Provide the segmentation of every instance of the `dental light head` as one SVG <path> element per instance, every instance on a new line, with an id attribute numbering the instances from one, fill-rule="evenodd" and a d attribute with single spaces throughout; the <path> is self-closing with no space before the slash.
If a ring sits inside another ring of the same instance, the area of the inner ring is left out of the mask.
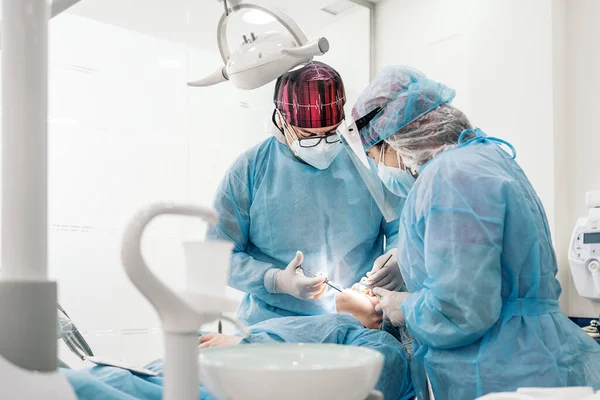
<path id="1" fill-rule="evenodd" d="M 320 38 L 308 41 L 301 29 L 288 15 L 275 7 L 250 3 L 243 0 L 218 0 L 224 2 L 225 10 L 219 21 L 217 35 L 219 50 L 225 65 L 203 79 L 188 83 L 191 87 L 206 87 L 229 80 L 238 88 L 245 90 L 256 89 L 276 79 L 283 74 L 298 66 L 309 62 L 316 56 L 325 54 L 329 49 L 329 44 L 326 38 Z M 227 26 L 230 16 L 236 13 L 251 11 L 264 13 L 271 17 L 285 28 L 289 34 L 278 32 L 259 33 L 249 32 L 242 37 L 242 43 L 239 48 L 232 53 L 227 42 Z"/>

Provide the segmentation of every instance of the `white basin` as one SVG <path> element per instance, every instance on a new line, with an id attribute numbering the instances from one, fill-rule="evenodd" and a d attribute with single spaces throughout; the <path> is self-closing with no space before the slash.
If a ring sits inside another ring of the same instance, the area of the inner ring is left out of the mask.
<path id="1" fill-rule="evenodd" d="M 201 350 L 199 355 L 200 373 L 200 380 L 207 390 L 219 400 L 268 400 L 272 399 L 301 400 L 322 399 L 365 400 L 376 385 L 383 365 L 384 357 L 379 352 L 365 348 L 327 344 L 308 344 L 277 343 L 273 344 L 250 344 Z"/>

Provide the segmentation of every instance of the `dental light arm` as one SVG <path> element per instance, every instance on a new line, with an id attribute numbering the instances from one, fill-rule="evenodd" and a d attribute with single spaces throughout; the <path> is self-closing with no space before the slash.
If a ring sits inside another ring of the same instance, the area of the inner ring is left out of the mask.
<path id="1" fill-rule="evenodd" d="M 198 81 L 190 82 L 189 81 L 188 86 L 195 87 L 205 87 L 214 85 L 228 80 L 227 72 L 225 67 L 221 67 L 210 75 Z"/>
<path id="2" fill-rule="evenodd" d="M 329 49 L 329 42 L 324 38 L 318 38 L 320 39 L 315 39 L 309 42 L 305 45 L 297 48 L 281 49 L 282 53 L 288 55 L 298 57 L 310 57 L 325 54 Z"/>
<path id="3" fill-rule="evenodd" d="M 295 21 L 282 11 L 272 6 L 253 4 L 243 0 L 224 0 L 225 10 L 219 21 L 217 32 L 217 40 L 219 49 L 224 66 L 205 78 L 188 83 L 189 86 L 204 87 L 213 85 L 228 80 L 240 89 L 249 90 L 260 87 L 276 79 L 283 74 L 300 65 L 311 61 L 314 57 L 325 54 L 329 49 L 329 44 L 326 38 L 320 38 L 309 41 Z M 289 35 L 274 32 L 256 35 L 252 32 L 248 35 L 244 35 L 242 44 L 232 55 L 226 41 L 229 18 L 233 13 L 246 11 L 253 10 L 266 13 L 286 29 Z"/>

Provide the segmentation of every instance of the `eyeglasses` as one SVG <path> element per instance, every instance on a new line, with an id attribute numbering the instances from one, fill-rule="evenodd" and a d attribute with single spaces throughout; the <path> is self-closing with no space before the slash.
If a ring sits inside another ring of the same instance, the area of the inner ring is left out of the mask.
<path id="1" fill-rule="evenodd" d="M 333 144 L 339 142 L 340 140 L 339 136 L 334 133 L 334 134 L 323 136 L 317 136 L 305 138 L 298 138 L 299 146 L 303 148 L 311 148 L 315 147 L 320 144 L 322 140 L 325 140 L 325 143 L 329 144 Z"/>

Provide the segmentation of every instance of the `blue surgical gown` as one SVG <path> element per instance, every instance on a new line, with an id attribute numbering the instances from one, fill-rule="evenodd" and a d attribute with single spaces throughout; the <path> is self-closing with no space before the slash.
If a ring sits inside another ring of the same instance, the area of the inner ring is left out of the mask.
<path id="1" fill-rule="evenodd" d="M 214 206 L 220 217 L 219 223 L 208 231 L 207 238 L 232 241 L 234 245 L 229 282 L 231 287 L 247 293 L 237 312 L 237 319 L 248 326 L 275 317 L 316 315 L 335 311 L 334 298 L 337 292 L 329 288 L 326 294 L 316 301 L 303 301 L 286 294 L 275 294 L 275 269 L 284 269 L 292 260 L 298 250 L 304 253 L 303 267 L 315 273 L 323 272 L 334 282 L 346 288 L 359 281 L 372 267 L 374 260 L 384 252 L 384 237 L 387 237 L 386 248 L 393 248 L 397 243 L 398 221 L 387 224 L 345 151 L 341 151 L 328 169 L 322 171 L 298 161 L 286 145 L 271 137 L 245 153 L 234 163 L 217 190 Z"/>
<path id="2" fill-rule="evenodd" d="M 411 294 L 402 305 L 409 331 L 414 335 L 413 352 L 413 381 L 420 398 L 426 398 L 425 371 L 429 377 L 436 400 L 470 400 L 490 392 L 513 391 L 520 387 L 592 386 L 600 390 L 600 347 L 560 311 L 558 301 L 562 289 L 556 279 L 557 265 L 548 224 L 542 204 L 521 168 L 504 150 L 487 139 L 479 138 L 470 144 L 443 152 L 423 167 L 406 203 L 400 222 L 399 247 L 399 264 Z"/>

